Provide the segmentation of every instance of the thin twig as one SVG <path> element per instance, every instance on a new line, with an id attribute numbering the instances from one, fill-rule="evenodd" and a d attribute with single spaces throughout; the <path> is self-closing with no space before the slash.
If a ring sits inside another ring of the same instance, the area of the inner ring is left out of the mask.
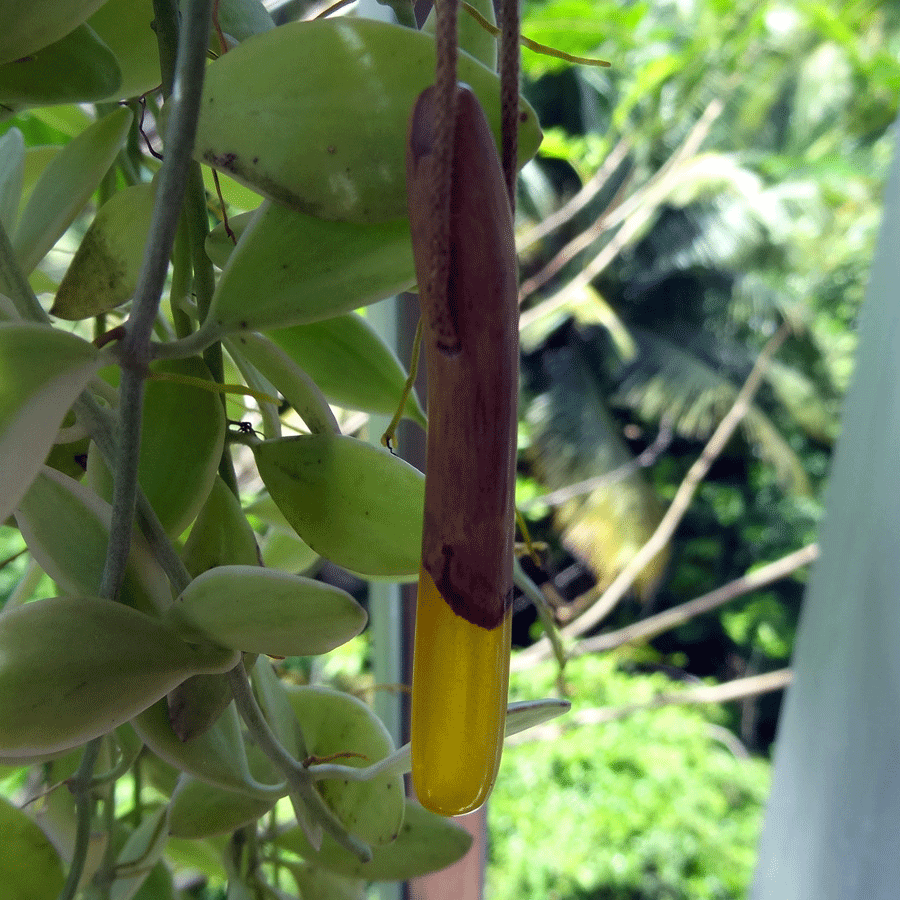
<path id="1" fill-rule="evenodd" d="M 115 598 L 124 577 L 136 507 L 138 465 L 145 376 L 150 359 L 150 340 L 164 286 L 184 197 L 198 119 L 209 34 L 212 0 L 194 0 L 184 8 L 176 59 L 172 98 L 173 107 L 166 132 L 165 157 L 159 176 L 156 202 L 147 246 L 124 339 L 119 347 L 122 372 L 120 384 L 120 420 L 114 482 L 109 548 L 101 584 L 101 596 Z"/>
<path id="2" fill-rule="evenodd" d="M 641 469 L 653 465 L 661 454 L 672 442 L 673 430 L 670 422 L 664 420 L 656 437 L 639 455 L 608 472 L 566 486 L 537 497 L 525 503 L 519 507 L 523 512 L 540 505 L 551 506 L 559 506 L 579 496 L 590 493 L 600 487 L 609 485 L 623 480 Z"/>
<path id="3" fill-rule="evenodd" d="M 548 216 L 517 240 L 517 247 L 521 251 L 539 242 L 568 222 L 600 193 L 613 173 L 625 158 L 632 147 L 630 139 L 622 138 L 611 150 L 598 170 L 582 187 L 579 191 L 554 213 Z"/>
<path id="4" fill-rule="evenodd" d="M 816 560 L 819 554 L 818 544 L 812 543 L 758 569 L 748 573 L 700 597 L 618 630 L 583 640 L 572 649 L 572 656 L 608 651 L 629 644 L 647 641 L 696 617 L 710 612 L 740 597 L 783 578 Z"/>
<path id="5" fill-rule="evenodd" d="M 651 701 L 618 707 L 581 710 L 569 714 L 560 726 L 551 724 L 533 728 L 514 739 L 507 739 L 509 743 L 520 743 L 533 740 L 551 740 L 559 737 L 562 732 L 572 727 L 603 724 L 672 705 L 697 705 L 732 702 L 786 688 L 792 682 L 792 670 L 787 668 L 759 675 L 736 679 L 718 685 L 701 685 L 678 693 L 660 694 Z"/>
<path id="6" fill-rule="evenodd" d="M 593 628 L 610 613 L 630 589 L 641 572 L 668 543 L 685 514 L 700 484 L 738 426 L 750 410 L 752 399 L 760 387 L 770 362 L 790 332 L 790 326 L 785 322 L 770 339 L 761 352 L 732 406 L 721 421 L 680 485 L 670 505 L 653 534 L 634 556 L 596 602 L 582 616 L 561 631 L 563 638 L 577 637 Z M 517 664 L 523 668 L 530 664 L 549 657 L 552 648 L 546 637 L 542 639 L 518 655 Z"/>

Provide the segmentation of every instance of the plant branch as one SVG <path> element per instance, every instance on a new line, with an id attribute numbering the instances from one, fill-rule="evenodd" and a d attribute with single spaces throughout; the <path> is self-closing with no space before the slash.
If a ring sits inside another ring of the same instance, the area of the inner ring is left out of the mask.
<path id="1" fill-rule="evenodd" d="M 662 694 L 645 703 L 630 704 L 619 707 L 581 710 L 571 714 L 565 720 L 565 727 L 605 724 L 637 714 L 673 705 L 698 705 L 731 702 L 784 689 L 792 682 L 792 670 L 787 668 L 759 675 L 742 678 L 715 685 L 701 685 L 681 692 Z M 556 725 L 547 725 L 530 730 L 512 744 L 533 740 L 553 740 L 562 733 L 563 727 Z"/>
<path id="2" fill-rule="evenodd" d="M 563 638 L 577 637 L 594 627 L 607 616 L 626 594 L 645 567 L 668 543 L 685 514 L 700 484 L 738 426 L 749 411 L 752 400 L 761 384 L 770 362 L 790 332 L 789 324 L 783 323 L 762 350 L 731 408 L 722 419 L 698 458 L 690 468 L 655 531 L 599 598 L 582 616 L 561 631 Z M 517 656 L 517 668 L 524 668 L 530 664 L 549 657 L 551 650 L 549 639 L 543 638 Z"/>
<path id="3" fill-rule="evenodd" d="M 159 176 L 157 196 L 147 248 L 121 350 L 121 360 L 124 368 L 142 370 L 149 361 L 149 342 L 158 310 L 187 184 L 201 99 L 212 5 L 212 0 L 192 0 L 185 8 L 176 62 L 176 68 L 171 101 L 172 107 L 165 136 L 165 157 Z"/>
<path id="4" fill-rule="evenodd" d="M 75 798 L 76 814 L 76 830 L 72 857 L 66 880 L 57 900 L 71 900 L 75 897 L 84 869 L 90 842 L 92 807 L 93 773 L 99 753 L 102 738 L 95 738 L 85 746 L 79 767 L 68 785 Z"/>
<path id="5" fill-rule="evenodd" d="M 110 541 L 101 586 L 101 595 L 113 598 L 117 595 L 124 577 L 136 507 L 138 465 L 145 376 L 150 359 L 150 340 L 157 315 L 182 207 L 195 136 L 202 89 L 212 5 L 212 0 L 193 0 L 186 8 L 182 19 L 171 99 L 172 108 L 165 139 L 165 158 L 161 169 L 150 233 L 130 315 L 125 327 L 125 336 L 118 349 L 122 369 L 119 408 L 120 420 L 115 463 Z M 157 19 L 157 28 L 167 27 Z"/>
<path id="6" fill-rule="evenodd" d="M 710 612 L 742 596 L 781 579 L 816 560 L 819 554 L 818 544 L 813 543 L 732 581 L 700 597 L 623 628 L 581 641 L 572 650 L 572 656 L 607 651 L 626 645 L 649 640 L 696 617 Z"/>
<path id="7" fill-rule="evenodd" d="M 328 808 L 315 788 L 314 780 L 309 771 L 286 750 L 270 727 L 252 692 L 243 661 L 228 673 L 229 682 L 239 712 L 254 740 L 269 759 L 283 774 L 288 785 L 290 797 L 299 821 L 309 820 L 327 833 L 342 847 L 364 862 L 371 859 L 371 851 L 369 847 L 350 834 Z"/>

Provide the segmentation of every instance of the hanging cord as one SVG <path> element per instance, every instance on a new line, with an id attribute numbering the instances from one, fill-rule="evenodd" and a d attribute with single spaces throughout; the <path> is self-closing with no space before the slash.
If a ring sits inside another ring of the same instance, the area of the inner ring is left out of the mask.
<path id="1" fill-rule="evenodd" d="M 518 138 L 520 45 L 520 17 L 518 0 L 501 0 L 499 13 L 500 19 L 499 69 L 501 87 L 501 125 L 502 165 L 512 212 L 515 214 Z"/>
<path id="2" fill-rule="evenodd" d="M 458 35 L 458 0 L 439 0 L 436 5 L 436 49 L 434 163 L 432 190 L 432 212 L 433 234 L 429 285 L 423 286 L 432 299 L 432 308 L 445 309 L 447 304 L 447 291 L 450 273 L 450 206 L 455 129 Z"/>

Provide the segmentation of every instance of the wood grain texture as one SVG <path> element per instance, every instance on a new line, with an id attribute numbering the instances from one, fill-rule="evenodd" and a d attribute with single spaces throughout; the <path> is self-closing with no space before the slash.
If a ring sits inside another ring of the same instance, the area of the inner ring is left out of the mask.
<path id="1" fill-rule="evenodd" d="M 428 383 L 428 443 L 422 562 L 446 602 L 462 618 L 485 629 L 497 628 L 511 604 L 518 369 L 518 319 L 516 254 L 510 207 L 494 141 L 478 101 L 468 89 L 460 85 L 457 95 L 450 219 L 450 269 L 446 303 L 435 303 L 424 288 L 421 295 Z M 429 212 L 434 158 L 434 108 L 433 87 L 422 92 L 411 115 L 407 147 L 407 192 L 416 270 L 420 286 L 427 285 L 434 238 Z"/>

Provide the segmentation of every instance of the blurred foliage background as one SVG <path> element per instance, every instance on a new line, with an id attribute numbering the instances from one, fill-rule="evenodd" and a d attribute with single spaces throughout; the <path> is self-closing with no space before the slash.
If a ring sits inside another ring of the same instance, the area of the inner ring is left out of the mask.
<path id="1" fill-rule="evenodd" d="M 715 427 L 732 404 L 761 350 L 783 322 L 791 334 L 768 368 L 750 410 L 701 485 L 672 541 L 638 579 L 635 589 L 603 625 L 616 627 L 692 599 L 815 540 L 822 488 L 855 349 L 853 327 L 862 299 L 879 219 L 890 129 L 900 87 L 900 20 L 895 9 L 876 3 L 661 2 L 620 4 L 575 0 L 525 3 L 524 34 L 563 50 L 610 59 L 611 68 L 574 67 L 524 50 L 525 93 L 538 110 L 547 134 L 539 158 L 524 171 L 519 235 L 523 254 L 523 381 L 519 499 L 535 536 L 550 544 L 547 565 L 565 622 L 591 586 L 605 587 L 649 536 Z M 698 676 L 729 678 L 783 666 L 789 658 L 804 578 L 797 574 L 658 639 L 641 655 Z M 766 752 L 773 735 L 775 709 L 753 717 L 739 736 L 755 750 Z M 552 231 L 546 225 L 574 206 L 579 208 Z"/>
<path id="2" fill-rule="evenodd" d="M 523 34 L 555 48 L 610 60 L 611 68 L 574 67 L 524 50 L 525 91 L 546 129 L 544 146 L 521 180 L 519 242 L 522 253 L 522 384 L 519 499 L 535 539 L 548 542 L 543 589 L 561 624 L 567 624 L 607 587 L 654 531 L 685 476 L 739 392 L 762 349 L 784 322 L 792 333 L 767 368 L 750 410 L 708 472 L 669 543 L 591 634 L 626 627 L 714 590 L 815 541 L 825 478 L 853 360 L 855 326 L 871 263 L 900 88 L 900 18 L 896 7 L 874 2 L 781 2 L 548 0 L 524 5 Z M 617 898 L 745 897 L 749 886 L 781 696 L 780 690 L 715 708 L 668 708 L 572 731 L 508 752 L 490 811 L 493 847 L 487 897 Z M 606 708 L 643 703 L 675 681 L 720 683 L 788 667 L 805 580 L 804 568 L 641 644 L 620 648 L 605 659 L 570 662 L 563 679 L 577 705 Z M 524 610 L 516 638 L 524 646 L 541 632 Z M 721 744 L 721 725 L 738 743 Z"/>

